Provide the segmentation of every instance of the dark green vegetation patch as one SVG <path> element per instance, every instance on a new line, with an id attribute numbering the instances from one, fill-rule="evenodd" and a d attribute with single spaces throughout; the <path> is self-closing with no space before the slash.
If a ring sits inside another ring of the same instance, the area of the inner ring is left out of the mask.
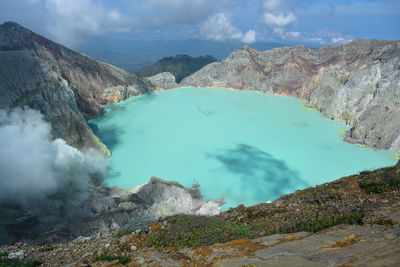
<path id="1" fill-rule="evenodd" d="M 400 169 L 399 164 L 395 165 L 396 166 L 381 169 L 377 171 L 365 171 L 360 173 L 360 177 L 358 181 L 359 186 L 367 192 L 380 194 L 390 190 L 394 188 L 400 188 Z"/>
<path id="2" fill-rule="evenodd" d="M 147 247 L 187 247 L 185 246 L 194 247 L 211 245 L 215 243 L 223 243 L 235 239 L 248 238 L 251 228 L 252 227 L 242 224 L 235 224 L 224 220 L 218 217 L 213 217 L 189 215 L 183 215 L 183 214 L 164 218 L 168 225 L 168 229 L 161 229 L 151 234 L 147 243 Z"/>
<path id="3" fill-rule="evenodd" d="M 163 72 L 168 72 L 172 73 L 175 77 L 176 82 L 179 83 L 183 79 L 188 76 L 192 74 L 206 65 L 219 60 L 211 56 L 191 57 L 187 55 L 177 55 L 174 57 L 167 57 L 163 58 L 154 64 L 150 66 L 145 67 L 139 71 L 135 73 L 137 75 L 141 77 L 149 77 L 157 74 Z"/>
<path id="4" fill-rule="evenodd" d="M 167 227 L 164 229 L 159 229 L 150 234 L 146 244 L 148 247 L 165 248 L 171 247 L 175 248 L 207 246 L 217 243 L 225 243 L 232 240 L 245 239 L 251 239 L 276 234 L 283 234 L 303 231 L 312 232 L 317 232 L 336 225 L 345 224 L 362 224 L 362 220 L 365 214 L 361 211 L 356 211 L 351 213 L 335 214 L 331 214 L 313 218 L 303 218 L 299 224 L 294 222 L 279 229 L 270 229 L 268 225 L 260 223 L 233 223 L 226 220 L 221 217 L 212 217 L 189 215 L 175 215 L 171 217 L 167 217 L 165 220 Z M 279 212 L 287 212 L 287 210 L 279 210 Z"/>
<path id="5" fill-rule="evenodd" d="M 113 236 L 115 238 L 120 238 L 124 236 L 129 235 L 136 232 L 138 230 L 135 228 L 127 230 L 126 230 L 118 232 L 118 233 Z"/>
<path id="6" fill-rule="evenodd" d="M 39 260 L 35 259 L 30 259 L 21 261 L 21 260 L 14 259 L 0 258 L 0 267 L 34 267 L 39 266 L 42 264 Z"/>
<path id="7" fill-rule="evenodd" d="M 118 256 L 106 254 L 102 254 L 96 257 L 96 261 L 107 261 L 120 260 L 118 261 L 122 264 L 126 264 L 130 262 L 131 260 L 130 258 L 123 256 Z"/>

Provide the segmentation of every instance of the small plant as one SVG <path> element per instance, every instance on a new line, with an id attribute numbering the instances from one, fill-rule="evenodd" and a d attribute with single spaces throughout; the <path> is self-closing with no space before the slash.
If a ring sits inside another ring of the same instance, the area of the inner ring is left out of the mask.
<path id="1" fill-rule="evenodd" d="M 308 218 L 304 221 L 296 226 L 293 230 L 293 232 L 304 231 L 313 232 L 317 232 L 327 228 L 342 224 L 357 224 L 361 225 L 363 224 L 362 220 L 364 216 L 364 212 L 359 211 L 358 212 L 342 214 L 338 216 L 336 215 L 327 215 L 322 217 L 312 218 Z"/>
<path id="2" fill-rule="evenodd" d="M 169 224 L 168 229 L 161 229 L 151 234 L 146 245 L 150 247 L 164 248 L 169 247 L 179 248 L 184 247 L 194 247 L 210 245 L 216 243 L 222 243 L 237 239 L 250 238 L 250 234 L 251 226 L 242 224 L 241 223 L 235 224 L 224 220 L 220 218 L 202 216 L 186 215 L 176 215 L 165 219 Z"/>
<path id="3" fill-rule="evenodd" d="M 126 264 L 130 262 L 132 260 L 130 258 L 123 256 L 122 255 L 119 259 L 119 260 L 121 264 Z"/>
<path id="4" fill-rule="evenodd" d="M 9 252 L 0 252 L 0 257 L 8 257 Z"/>
<path id="5" fill-rule="evenodd" d="M 134 228 L 132 229 L 126 230 L 118 232 L 118 233 L 113 236 L 115 238 L 120 238 L 124 236 L 129 235 L 137 231 L 139 229 Z"/>
<path id="6" fill-rule="evenodd" d="M 40 260 L 34 259 L 23 260 L 23 261 L 15 259 L 0 259 L 0 267 L 34 267 L 39 266 L 42 264 Z"/>
<path id="7" fill-rule="evenodd" d="M 397 166 L 393 166 L 395 167 L 390 167 L 382 169 L 381 173 L 376 174 L 368 173 L 362 173 L 364 174 L 358 181 L 359 187 L 367 191 L 367 192 L 379 194 L 383 193 L 393 188 L 400 188 L 400 176 Z"/>
<path id="8" fill-rule="evenodd" d="M 130 262 L 131 260 L 131 259 L 125 256 L 118 256 L 106 254 L 102 254 L 96 257 L 96 261 L 107 261 L 120 260 L 118 261 L 122 264 L 126 264 Z"/>
<path id="9" fill-rule="evenodd" d="M 119 259 L 119 257 L 114 255 L 104 254 L 102 254 L 96 257 L 96 261 L 112 261 L 118 259 Z"/>

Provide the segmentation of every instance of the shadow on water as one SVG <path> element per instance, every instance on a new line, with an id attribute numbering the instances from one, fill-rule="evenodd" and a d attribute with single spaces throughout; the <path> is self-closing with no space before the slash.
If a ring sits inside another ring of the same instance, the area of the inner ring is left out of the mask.
<path id="1" fill-rule="evenodd" d="M 243 189 L 245 190 L 251 190 L 256 198 L 262 200 L 271 200 L 280 196 L 280 195 L 288 193 L 301 188 L 307 187 L 309 185 L 301 179 L 298 172 L 289 168 L 284 161 L 276 159 L 270 154 L 259 149 L 243 144 L 238 144 L 236 148 L 223 150 L 222 152 L 214 155 L 208 155 L 220 161 L 228 171 L 240 176 Z"/>
<path id="2" fill-rule="evenodd" d="M 92 129 L 93 133 L 98 136 L 107 147 L 112 151 L 120 142 L 121 129 L 111 128 L 103 128 L 100 130 L 97 124 L 92 122 L 88 122 L 88 126 Z"/>

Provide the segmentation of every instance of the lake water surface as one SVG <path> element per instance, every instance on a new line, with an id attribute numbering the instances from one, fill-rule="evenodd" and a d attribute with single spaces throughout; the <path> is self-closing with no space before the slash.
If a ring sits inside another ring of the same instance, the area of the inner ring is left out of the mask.
<path id="1" fill-rule="evenodd" d="M 397 161 L 392 151 L 376 151 L 343 142 L 343 134 L 348 128 L 345 124 L 325 118 L 318 112 L 303 107 L 301 100 L 291 97 L 213 88 L 181 88 L 137 96 L 120 103 L 108 105 L 106 114 L 89 122 L 93 130 L 111 150 L 113 156 L 109 159 L 110 173 L 104 182 L 107 184 L 128 188 L 148 182 L 151 176 L 157 176 L 164 179 L 177 181 L 188 187 L 199 182 L 202 193 L 206 199 L 225 199 L 224 209 L 241 204 L 250 205 L 275 199 L 281 195 L 370 169 L 393 165 Z"/>

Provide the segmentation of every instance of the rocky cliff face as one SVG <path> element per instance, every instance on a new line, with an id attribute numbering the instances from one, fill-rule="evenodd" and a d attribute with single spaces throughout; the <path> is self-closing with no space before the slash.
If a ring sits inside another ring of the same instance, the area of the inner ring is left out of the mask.
<path id="1" fill-rule="evenodd" d="M 238 206 L 216 216 L 207 217 L 201 216 L 177 215 L 152 223 L 150 227 L 122 232 L 115 236 L 109 235 L 80 238 L 65 244 L 56 244 L 41 246 L 34 246 L 18 243 L 13 246 L 0 246 L 0 255 L 6 255 L 10 258 L 21 258 L 11 263 L 35 259 L 48 266 L 235 266 L 400 266 L 399 244 L 400 230 L 400 192 L 399 187 L 400 163 L 396 166 L 342 178 L 333 182 L 285 195 L 270 203 L 263 203 L 250 207 Z M 126 206 L 125 194 L 114 194 L 111 200 L 97 204 L 97 209 L 105 211 L 111 207 L 110 203 L 118 203 L 114 217 L 123 219 L 144 205 L 132 206 L 132 211 L 124 213 L 120 207 Z M 153 179 L 154 184 L 148 184 L 133 197 L 141 198 L 152 189 L 165 194 L 163 188 L 168 189 L 168 184 L 159 184 L 159 179 Z M 89 222 L 73 227 L 84 232 L 91 228 Z M 185 196 L 184 189 L 175 190 L 178 199 Z M 164 197 L 153 197 L 152 201 L 161 199 Z M 69 233 L 60 229 L 59 233 Z"/>
<path id="2" fill-rule="evenodd" d="M 132 228 L 142 228 L 161 217 L 182 213 L 188 214 L 209 215 L 219 214 L 222 203 L 204 200 L 197 185 L 187 188 L 178 183 L 166 181 L 153 176 L 148 183 L 128 190 L 99 186 L 93 189 L 82 207 L 76 205 L 75 209 L 81 209 L 79 218 L 67 218 L 66 209 L 61 208 L 60 198 L 52 201 L 48 206 L 52 205 L 53 211 L 44 206 L 42 208 L 53 215 L 64 219 L 57 220 L 57 225 L 51 225 L 51 220 L 44 214 L 40 217 L 29 210 L 21 210 L 15 205 L 0 202 L 0 244 L 21 241 L 28 241 L 32 243 L 50 243 L 71 241 L 81 236 L 98 236 Z"/>
<path id="3" fill-rule="evenodd" d="M 169 72 L 162 72 L 160 73 L 150 77 L 146 78 L 147 79 L 160 88 L 165 89 L 169 89 L 178 87 L 178 85 L 175 81 L 175 79 L 174 75 Z"/>
<path id="4" fill-rule="evenodd" d="M 125 71 L 105 63 L 99 62 L 87 56 L 75 52 L 34 33 L 13 22 L 8 22 L 0 25 L 0 93 L 1 97 L 0 108 L 5 109 L 13 107 L 26 105 L 39 110 L 52 125 L 54 137 L 60 137 L 66 140 L 68 144 L 80 148 L 88 146 L 104 150 L 104 146 L 87 125 L 85 120 L 101 115 L 104 111 L 103 106 L 108 103 L 123 100 L 135 95 L 149 92 L 155 90 L 155 86 L 149 81 L 138 77 Z"/>
<path id="5" fill-rule="evenodd" d="M 330 118 L 343 121 L 352 128 L 345 135 L 346 142 L 362 144 L 377 149 L 391 149 L 400 151 L 400 42 L 396 41 L 362 40 L 356 40 L 337 47 L 327 46 L 317 50 L 312 50 L 305 47 L 289 47 L 277 48 L 263 52 L 259 52 L 247 47 L 240 48 L 223 61 L 209 64 L 197 72 L 181 81 L 180 86 L 214 87 L 225 87 L 243 90 L 253 90 L 276 94 L 295 96 L 303 99 L 306 105 L 318 110 Z"/>

